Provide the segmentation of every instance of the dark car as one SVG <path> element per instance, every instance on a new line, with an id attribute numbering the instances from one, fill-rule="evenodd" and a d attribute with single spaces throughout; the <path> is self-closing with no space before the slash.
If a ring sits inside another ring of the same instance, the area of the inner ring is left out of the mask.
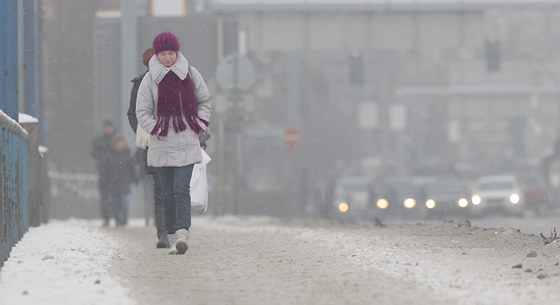
<path id="1" fill-rule="evenodd" d="M 408 218 L 422 218 L 424 213 L 423 205 L 424 205 L 427 198 L 425 189 L 413 181 L 413 179 L 409 177 L 395 177 L 393 178 L 386 178 L 379 186 L 376 191 L 377 196 L 374 207 L 376 210 L 375 214 L 382 217 Z"/>
<path id="2" fill-rule="evenodd" d="M 427 217 L 432 218 L 436 217 L 441 218 L 448 216 L 468 216 L 468 207 L 470 199 L 470 192 L 472 181 L 465 179 L 440 177 L 434 180 L 434 182 L 428 186 L 427 190 L 428 198 L 426 202 L 426 206 L 428 209 Z"/>
<path id="3" fill-rule="evenodd" d="M 523 175 L 519 175 L 519 179 L 523 192 L 526 204 L 528 208 L 541 211 L 547 208 L 548 206 L 549 191 L 543 178 L 539 175 L 535 173 L 530 173 Z"/>

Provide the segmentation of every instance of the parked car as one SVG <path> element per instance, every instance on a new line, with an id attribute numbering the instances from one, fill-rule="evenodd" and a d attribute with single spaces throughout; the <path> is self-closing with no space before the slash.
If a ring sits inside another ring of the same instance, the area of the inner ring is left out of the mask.
<path id="1" fill-rule="evenodd" d="M 499 176 L 486 176 L 478 179 L 473 189 L 471 199 L 472 205 L 470 211 L 475 215 L 486 215 L 492 213 L 501 213 L 521 215 L 525 207 L 525 201 L 523 189 L 517 178 L 512 175 L 501 175 Z"/>

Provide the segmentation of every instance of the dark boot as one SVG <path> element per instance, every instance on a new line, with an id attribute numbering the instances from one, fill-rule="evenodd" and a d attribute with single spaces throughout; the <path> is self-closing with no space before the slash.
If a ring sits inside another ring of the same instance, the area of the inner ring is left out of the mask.
<path id="1" fill-rule="evenodd" d="M 158 240 L 156 246 L 158 248 L 168 248 L 170 247 L 169 242 L 167 235 L 167 230 L 165 225 L 164 212 L 163 205 L 155 205 L 154 218 L 154 220 L 157 232 L 157 236 Z"/>

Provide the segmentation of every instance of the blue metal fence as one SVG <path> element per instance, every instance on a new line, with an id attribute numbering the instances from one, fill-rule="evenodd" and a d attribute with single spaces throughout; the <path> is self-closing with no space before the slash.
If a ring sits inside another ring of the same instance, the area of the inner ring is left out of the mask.
<path id="1" fill-rule="evenodd" d="M 23 74 L 24 94 L 24 108 L 19 110 L 34 117 L 39 120 L 39 138 L 41 146 L 45 144 L 44 139 L 43 101 L 42 96 L 43 87 L 42 76 L 42 64 L 43 50 L 42 46 L 43 34 L 43 0 L 23 0 L 21 4 L 23 24 L 23 59 L 25 63 L 21 72 Z"/>
<path id="2" fill-rule="evenodd" d="M 36 1 L 32 0 L 22 0 L 23 20 L 23 28 L 25 31 L 26 35 L 23 35 L 23 57 L 25 60 L 25 65 L 22 71 L 24 78 L 24 112 L 34 117 L 38 117 L 38 104 L 36 101 L 37 83 L 34 79 L 37 77 L 36 70 L 36 62 L 37 54 L 36 50 L 35 29 L 36 20 L 35 16 L 36 12 L 35 7 Z"/>
<path id="3" fill-rule="evenodd" d="M 28 153 L 27 132 L 17 123 L 0 110 L 0 215 L 1 219 L 0 236 L 1 240 L 0 245 L 0 267 L 8 257 L 11 249 L 21 238 L 27 230 L 29 226 L 28 171 Z"/>
<path id="4" fill-rule="evenodd" d="M 0 0 L 0 222 L 0 267 L 7 258 L 11 249 L 29 228 L 29 188 L 28 184 L 29 166 L 29 150 L 27 133 L 16 121 L 18 114 L 18 46 L 18 24 L 18 1 L 8 0 Z"/>
<path id="5" fill-rule="evenodd" d="M 6 47 L 9 46 L 18 46 L 18 1 L 0 0 L 0 108 L 12 118 L 16 118 L 18 111 L 17 91 L 18 85 L 18 47 Z"/>

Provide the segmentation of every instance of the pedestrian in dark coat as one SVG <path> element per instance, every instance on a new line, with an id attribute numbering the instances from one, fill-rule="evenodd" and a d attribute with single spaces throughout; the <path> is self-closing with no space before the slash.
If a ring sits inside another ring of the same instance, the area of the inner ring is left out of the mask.
<path id="1" fill-rule="evenodd" d="M 113 149 L 109 157 L 110 168 L 108 181 L 109 185 L 108 189 L 112 202 L 112 208 L 114 217 L 115 217 L 117 226 L 125 226 L 128 222 L 128 206 L 127 197 L 130 192 L 132 183 L 137 183 L 138 181 L 134 165 L 135 162 L 126 143 L 126 139 L 121 135 L 117 135 L 113 138 L 112 145 Z"/>
<path id="2" fill-rule="evenodd" d="M 98 175 L 98 182 L 100 197 L 100 208 L 102 217 L 104 221 L 104 226 L 107 226 L 111 217 L 111 206 L 108 189 L 109 185 L 108 181 L 110 174 L 110 170 L 109 157 L 112 151 L 112 140 L 115 134 L 115 129 L 113 123 L 108 120 L 103 123 L 103 135 L 95 139 L 93 143 L 92 156 L 97 163 Z"/>
<path id="3" fill-rule="evenodd" d="M 127 112 L 127 116 L 131 127 L 136 135 L 136 146 L 140 149 L 137 153 L 137 159 L 142 162 L 142 166 L 145 168 L 145 173 L 152 176 L 154 192 L 154 221 L 156 228 L 156 233 L 158 240 L 156 244 L 156 248 L 169 248 L 169 243 L 167 235 L 167 230 L 165 225 L 164 212 L 162 197 L 162 190 L 160 178 L 157 169 L 147 165 L 147 152 L 149 148 L 149 135 L 138 125 L 138 121 L 136 115 L 136 101 L 139 87 L 144 77 L 148 71 L 145 72 L 136 77 L 132 81 L 133 85 L 131 93 L 129 108 Z M 142 54 L 142 61 L 145 66 L 148 67 L 149 61 L 154 54 L 153 48 L 149 48 Z"/>

